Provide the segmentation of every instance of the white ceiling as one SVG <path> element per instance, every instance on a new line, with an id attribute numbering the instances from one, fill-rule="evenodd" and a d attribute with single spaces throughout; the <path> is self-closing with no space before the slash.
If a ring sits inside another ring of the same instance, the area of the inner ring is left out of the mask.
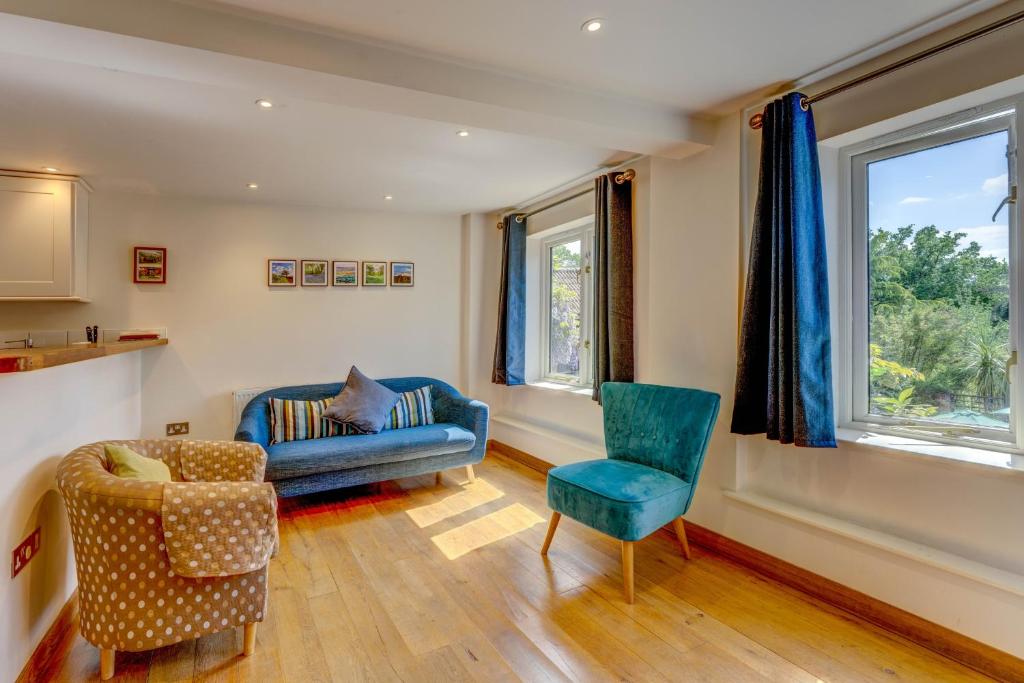
<path id="1" fill-rule="evenodd" d="M 960 0 L 619 0 L 419 0 L 211 0 L 203 4 L 236 7 L 294 20 L 506 72 L 610 94 L 658 102 L 697 112 L 771 84 L 790 81 L 966 5 L 991 6 L 993 2 L 973 3 Z M 606 18 L 604 29 L 590 35 L 579 30 L 584 21 L 593 17 Z"/>
<path id="2" fill-rule="evenodd" d="M 97 189 L 320 205 L 358 209 L 445 212 L 486 211 L 509 206 L 590 172 L 607 160 L 638 152 L 684 156 L 706 147 L 712 137 L 708 123 L 688 115 L 777 82 L 792 80 L 946 12 L 946 21 L 991 5 L 995 0 L 775 0 L 640 0 L 612 4 L 604 0 L 430 0 L 245 0 L 133 1 L 131 14 L 120 0 L 41 0 L 7 4 L 0 4 L 0 167 L 34 171 L 46 165 L 86 177 Z M 598 35 L 583 35 L 578 26 L 592 15 L 608 19 Z M 269 95 L 279 106 L 260 110 L 253 100 Z M 462 127 L 472 131 L 467 139 L 454 135 Z"/>

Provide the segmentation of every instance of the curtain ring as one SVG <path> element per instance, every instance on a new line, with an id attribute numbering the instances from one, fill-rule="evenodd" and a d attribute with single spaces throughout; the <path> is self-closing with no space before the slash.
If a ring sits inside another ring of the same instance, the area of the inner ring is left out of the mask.
<path id="1" fill-rule="evenodd" d="M 627 181 L 631 181 L 635 178 L 636 174 L 634 169 L 626 169 L 623 173 L 619 174 L 614 177 L 614 182 L 617 184 L 623 184 Z"/>
<path id="2" fill-rule="evenodd" d="M 801 97 L 800 101 L 800 105 L 801 109 L 805 112 L 809 110 L 810 103 L 807 97 Z"/>
<path id="3" fill-rule="evenodd" d="M 516 223 L 522 223 L 524 219 L 524 217 L 522 214 L 518 214 L 514 216 L 514 219 Z"/>

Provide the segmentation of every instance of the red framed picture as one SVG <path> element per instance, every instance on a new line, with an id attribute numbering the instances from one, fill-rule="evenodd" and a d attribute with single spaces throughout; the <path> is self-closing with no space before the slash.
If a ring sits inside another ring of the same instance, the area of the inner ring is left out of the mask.
<path id="1" fill-rule="evenodd" d="M 145 284 L 165 284 L 167 269 L 167 249 L 162 247 L 136 246 L 133 252 L 133 282 Z"/>

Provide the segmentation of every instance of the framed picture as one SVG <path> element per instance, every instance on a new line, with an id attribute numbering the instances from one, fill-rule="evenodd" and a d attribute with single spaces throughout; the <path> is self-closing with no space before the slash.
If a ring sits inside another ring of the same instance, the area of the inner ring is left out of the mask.
<path id="1" fill-rule="evenodd" d="M 329 262 L 326 260 L 301 260 L 301 285 L 305 286 L 324 287 L 328 286 L 328 276 Z"/>
<path id="2" fill-rule="evenodd" d="M 137 283 L 160 284 L 166 284 L 167 252 L 165 247 L 153 247 L 135 246 L 133 253 L 133 282 Z"/>
<path id="3" fill-rule="evenodd" d="M 414 263 L 410 262 L 390 262 L 390 283 L 392 287 L 410 287 L 414 286 Z"/>
<path id="4" fill-rule="evenodd" d="M 296 259 L 268 259 L 268 286 L 273 287 L 294 287 L 297 283 L 296 277 L 297 263 Z"/>
<path id="5" fill-rule="evenodd" d="M 340 287 L 358 286 L 358 271 L 359 265 L 357 261 L 332 261 L 332 285 Z"/>
<path id="6" fill-rule="evenodd" d="M 362 286 L 387 286 L 387 272 L 388 264 L 386 261 L 382 262 L 362 261 Z"/>

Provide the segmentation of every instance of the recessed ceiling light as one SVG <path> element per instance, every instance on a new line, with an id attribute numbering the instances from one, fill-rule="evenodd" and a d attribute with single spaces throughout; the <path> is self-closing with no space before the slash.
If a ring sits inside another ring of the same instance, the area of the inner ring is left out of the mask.
<path id="1" fill-rule="evenodd" d="M 468 130 L 461 130 L 457 131 L 456 135 L 460 137 L 468 137 L 470 133 L 469 132 Z"/>
<path id="2" fill-rule="evenodd" d="M 245 186 L 249 189 L 252 190 L 258 189 L 258 184 L 254 183 L 249 183 Z"/>
<path id="3" fill-rule="evenodd" d="M 275 105 L 270 100 L 264 99 L 258 99 L 255 103 L 260 107 L 266 109 L 272 108 Z"/>
<path id="4" fill-rule="evenodd" d="M 384 195 L 383 198 L 384 200 L 389 201 L 393 200 L 393 196 L 391 195 Z"/>
<path id="5" fill-rule="evenodd" d="M 41 169 L 49 173 L 56 173 L 60 172 L 60 169 L 55 167 L 46 166 Z"/>
<path id="6" fill-rule="evenodd" d="M 581 27 L 582 31 L 591 33 L 599 31 L 602 27 L 604 22 L 603 18 L 591 18 L 584 22 Z"/>

